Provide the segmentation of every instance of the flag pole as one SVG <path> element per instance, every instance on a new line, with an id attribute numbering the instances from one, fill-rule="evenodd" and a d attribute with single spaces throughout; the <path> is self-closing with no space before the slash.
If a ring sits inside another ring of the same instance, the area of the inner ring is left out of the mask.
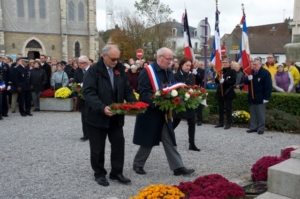
<path id="1" fill-rule="evenodd" d="M 250 80 L 250 84 L 251 94 L 252 99 L 254 99 L 254 91 L 253 84 L 253 80 Z M 245 11 L 244 4 L 242 4 L 242 8 L 244 20 L 247 20 L 245 19 L 246 15 L 245 17 Z M 251 62 L 249 58 L 250 54 L 249 56 L 247 56 L 248 67 L 251 67 Z M 251 75 L 246 73 L 246 69 L 244 69 L 244 74 L 245 72 L 246 76 L 248 76 Z M 249 44 L 249 41 L 248 42 Z"/>
<path id="2" fill-rule="evenodd" d="M 224 93 L 223 84 L 219 83 L 221 92 L 222 99 L 224 97 Z M 216 0 L 216 15 L 218 11 L 218 0 Z M 220 73 L 221 75 L 220 71 L 217 71 L 217 73 L 219 77 L 219 81 L 220 81 L 222 77 L 221 77 Z M 219 70 L 221 69 L 222 71 L 222 63 L 220 59 L 220 64 L 221 68 Z M 216 23 L 219 23 L 219 20 L 218 22 L 216 21 Z M 214 19 L 216 20 L 218 19 Z M 219 26 L 218 27 L 219 29 Z"/>

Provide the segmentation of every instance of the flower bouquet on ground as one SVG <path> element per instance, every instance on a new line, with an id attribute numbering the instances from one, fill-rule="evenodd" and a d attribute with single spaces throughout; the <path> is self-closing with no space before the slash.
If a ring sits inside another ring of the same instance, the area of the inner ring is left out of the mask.
<path id="1" fill-rule="evenodd" d="M 131 197 L 130 199 L 144 199 L 148 198 L 157 199 L 183 199 L 185 196 L 186 195 L 182 192 L 176 187 L 168 185 L 160 184 L 156 185 L 150 185 L 144 189 L 139 192 L 135 197 Z"/>
<path id="2" fill-rule="evenodd" d="M 70 89 L 66 87 L 63 87 L 55 91 L 55 93 L 54 97 L 57 98 L 69 98 L 72 93 Z"/>
<path id="3" fill-rule="evenodd" d="M 132 103 L 119 103 L 121 104 L 114 103 L 116 104 L 111 104 L 110 107 L 111 111 L 116 114 L 135 114 L 144 113 L 149 105 L 143 102 L 134 102 Z"/>
<path id="4" fill-rule="evenodd" d="M 232 119 L 234 123 L 247 123 L 250 119 L 250 114 L 247 112 L 243 110 L 237 110 L 239 111 L 234 111 L 232 114 Z"/>
<path id="5" fill-rule="evenodd" d="M 40 96 L 40 98 L 53 98 L 54 96 L 54 92 L 55 94 L 54 90 L 50 89 L 46 89 L 48 90 L 43 91 Z"/>
<path id="6" fill-rule="evenodd" d="M 205 99 L 206 99 L 206 94 L 205 89 L 195 85 L 191 86 L 187 86 L 186 84 L 182 83 L 175 83 L 177 84 L 169 85 L 156 91 L 153 96 L 153 102 L 156 106 L 160 106 L 160 110 L 166 111 L 173 110 L 177 113 L 179 112 L 186 111 L 187 108 L 196 109 L 201 102 Z"/>
<path id="7" fill-rule="evenodd" d="M 77 93 L 78 96 L 82 99 L 84 99 L 82 88 L 83 84 L 81 83 L 82 84 L 76 83 L 74 83 L 71 88 L 71 89 L 73 93 Z"/>

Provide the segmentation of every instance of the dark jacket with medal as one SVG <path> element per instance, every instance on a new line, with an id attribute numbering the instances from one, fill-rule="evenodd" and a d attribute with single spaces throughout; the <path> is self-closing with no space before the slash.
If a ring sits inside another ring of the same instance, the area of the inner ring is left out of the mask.
<path id="1" fill-rule="evenodd" d="M 30 70 L 28 66 L 25 67 L 21 65 L 18 65 L 14 72 L 13 83 L 14 87 L 17 89 L 17 88 L 21 88 L 21 91 L 30 91 L 31 89 L 31 85 Z"/>
<path id="2" fill-rule="evenodd" d="M 7 64 L 3 62 L 1 63 L 0 64 L 0 84 L 3 80 L 5 83 L 6 87 L 8 87 L 9 86 L 11 82 L 10 81 L 10 70 L 8 64 Z"/>
<path id="3" fill-rule="evenodd" d="M 137 114 L 134 132 L 133 143 L 139 145 L 146 147 L 152 147 L 159 144 L 161 140 L 161 135 L 163 126 L 166 122 L 165 117 L 165 112 L 159 109 L 159 106 L 155 106 L 155 105 L 152 101 L 153 93 L 153 89 L 146 69 L 142 69 L 139 75 L 138 82 L 138 88 L 140 96 L 139 100 L 149 104 L 149 106 L 145 113 Z M 162 69 L 156 61 L 152 64 L 155 72 L 162 85 L 158 86 L 166 85 L 174 82 L 174 76 L 172 71 L 169 67 L 167 70 Z M 173 130 L 169 130 L 172 141 L 176 146 L 174 132 L 170 132 Z"/>
<path id="4" fill-rule="evenodd" d="M 187 73 L 182 71 L 180 68 L 177 73 L 173 76 L 175 76 L 175 82 L 179 82 L 184 83 L 189 86 L 192 85 L 194 85 L 194 78 L 192 73 L 190 72 Z M 183 119 L 187 119 L 190 118 L 195 117 L 195 109 L 188 109 L 187 107 L 186 111 L 182 112 L 175 113 L 177 112 L 173 111 L 173 118 Z"/>
<path id="5" fill-rule="evenodd" d="M 130 86 L 127 77 L 125 73 L 125 68 L 119 61 L 113 70 L 114 74 L 114 88 L 112 88 L 109 75 L 106 66 L 103 61 L 102 56 L 99 61 L 88 69 L 84 76 L 83 81 L 83 94 L 85 98 L 86 122 L 91 125 L 100 128 L 104 129 L 110 127 L 110 121 L 113 120 L 115 125 L 120 126 L 124 126 L 124 115 L 115 115 L 111 117 L 105 115 L 104 110 L 105 107 L 110 105 L 113 103 L 124 103 L 124 99 L 128 102 L 135 102 L 136 99 Z"/>
<path id="6" fill-rule="evenodd" d="M 236 94 L 234 90 L 234 86 L 236 82 L 236 71 L 229 67 L 227 68 L 223 68 L 222 72 L 224 81 L 223 84 L 223 98 L 222 95 L 221 90 L 221 86 L 220 82 L 218 78 L 215 78 L 215 82 L 218 84 L 217 91 L 215 97 L 218 100 L 231 100 L 235 98 L 236 98 Z"/>

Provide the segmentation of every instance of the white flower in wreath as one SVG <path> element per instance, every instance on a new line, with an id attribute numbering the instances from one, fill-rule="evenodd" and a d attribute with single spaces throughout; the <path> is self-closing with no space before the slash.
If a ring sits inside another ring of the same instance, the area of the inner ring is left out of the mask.
<path id="1" fill-rule="evenodd" d="M 171 92 L 171 96 L 174 97 L 175 97 L 179 94 L 178 93 L 176 90 L 172 90 Z"/>
<path id="2" fill-rule="evenodd" d="M 189 93 L 185 93 L 185 97 L 184 100 L 186 101 L 190 98 L 190 94 Z"/>
<path id="3" fill-rule="evenodd" d="M 155 96 L 161 96 L 161 95 L 160 91 L 156 91 Z"/>
<path id="4" fill-rule="evenodd" d="M 79 84 L 81 87 L 82 88 L 83 87 L 83 83 Z"/>

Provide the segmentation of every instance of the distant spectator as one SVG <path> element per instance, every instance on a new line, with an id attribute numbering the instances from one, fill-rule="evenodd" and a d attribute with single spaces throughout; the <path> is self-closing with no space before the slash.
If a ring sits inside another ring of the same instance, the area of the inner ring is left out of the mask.
<path id="1" fill-rule="evenodd" d="M 174 61 L 173 68 L 173 70 L 172 70 L 175 75 L 177 73 L 179 68 L 179 64 L 178 61 Z"/>
<path id="2" fill-rule="evenodd" d="M 31 90 L 32 100 L 34 104 L 34 111 L 40 111 L 40 101 L 39 99 L 41 94 L 44 89 L 45 84 L 46 86 L 47 81 L 47 77 L 46 73 L 44 69 L 40 68 L 41 64 L 37 61 L 34 61 L 33 66 L 34 67 L 31 71 L 30 79 L 31 85 Z"/>
<path id="3" fill-rule="evenodd" d="M 128 73 L 128 79 L 129 83 L 132 88 L 134 92 L 138 92 L 138 80 L 139 74 L 137 70 L 137 66 L 136 65 L 132 65 L 130 68 L 130 71 Z"/>
<path id="4" fill-rule="evenodd" d="M 89 65 L 92 66 L 94 62 L 94 60 L 93 59 L 89 59 Z"/>
<path id="5" fill-rule="evenodd" d="M 244 74 L 243 69 L 242 69 L 240 64 L 236 62 L 233 63 L 233 68 L 236 72 L 236 82 L 234 86 L 235 89 L 239 89 L 242 90 L 244 85 Z"/>
<path id="6" fill-rule="evenodd" d="M 69 81 L 67 74 L 63 71 L 62 66 L 63 65 L 59 64 L 57 66 L 57 70 L 53 75 L 51 79 L 51 85 L 54 89 L 55 90 L 56 90 L 62 87 L 66 87 L 68 85 Z"/>
<path id="7" fill-rule="evenodd" d="M 143 64 L 143 68 L 145 68 L 148 64 L 149 66 L 149 63 L 145 61 Z"/>
<path id="8" fill-rule="evenodd" d="M 277 66 L 278 64 L 276 60 L 275 59 L 275 55 L 273 53 L 269 53 L 267 57 L 267 61 L 263 67 L 270 72 L 271 76 L 271 77 L 275 77 L 274 76 L 277 71 Z"/>
<path id="9" fill-rule="evenodd" d="M 293 64 L 291 61 L 286 60 L 286 67 L 284 69 L 285 71 L 289 71 L 293 79 L 294 83 L 295 91 L 297 88 L 299 83 L 300 75 L 298 70 L 295 65 L 294 67 Z"/>
<path id="10" fill-rule="evenodd" d="M 149 64 L 149 65 L 153 63 L 155 61 L 153 57 L 149 57 L 147 61 Z"/>
<path id="11" fill-rule="evenodd" d="M 284 71 L 284 68 L 282 64 L 278 64 L 277 67 L 277 73 L 273 76 L 274 80 L 272 81 L 273 83 L 273 87 L 274 87 L 276 91 L 281 92 L 294 93 L 295 91 L 294 85 L 294 81 L 292 76 L 290 72 L 288 71 Z"/>
<path id="12" fill-rule="evenodd" d="M 32 59 L 30 59 L 29 62 L 29 68 L 31 71 L 34 67 L 34 62 L 36 62 Z"/>
<path id="13" fill-rule="evenodd" d="M 122 64 L 125 66 L 125 73 L 128 73 L 130 70 L 130 65 L 126 63 Z"/>

